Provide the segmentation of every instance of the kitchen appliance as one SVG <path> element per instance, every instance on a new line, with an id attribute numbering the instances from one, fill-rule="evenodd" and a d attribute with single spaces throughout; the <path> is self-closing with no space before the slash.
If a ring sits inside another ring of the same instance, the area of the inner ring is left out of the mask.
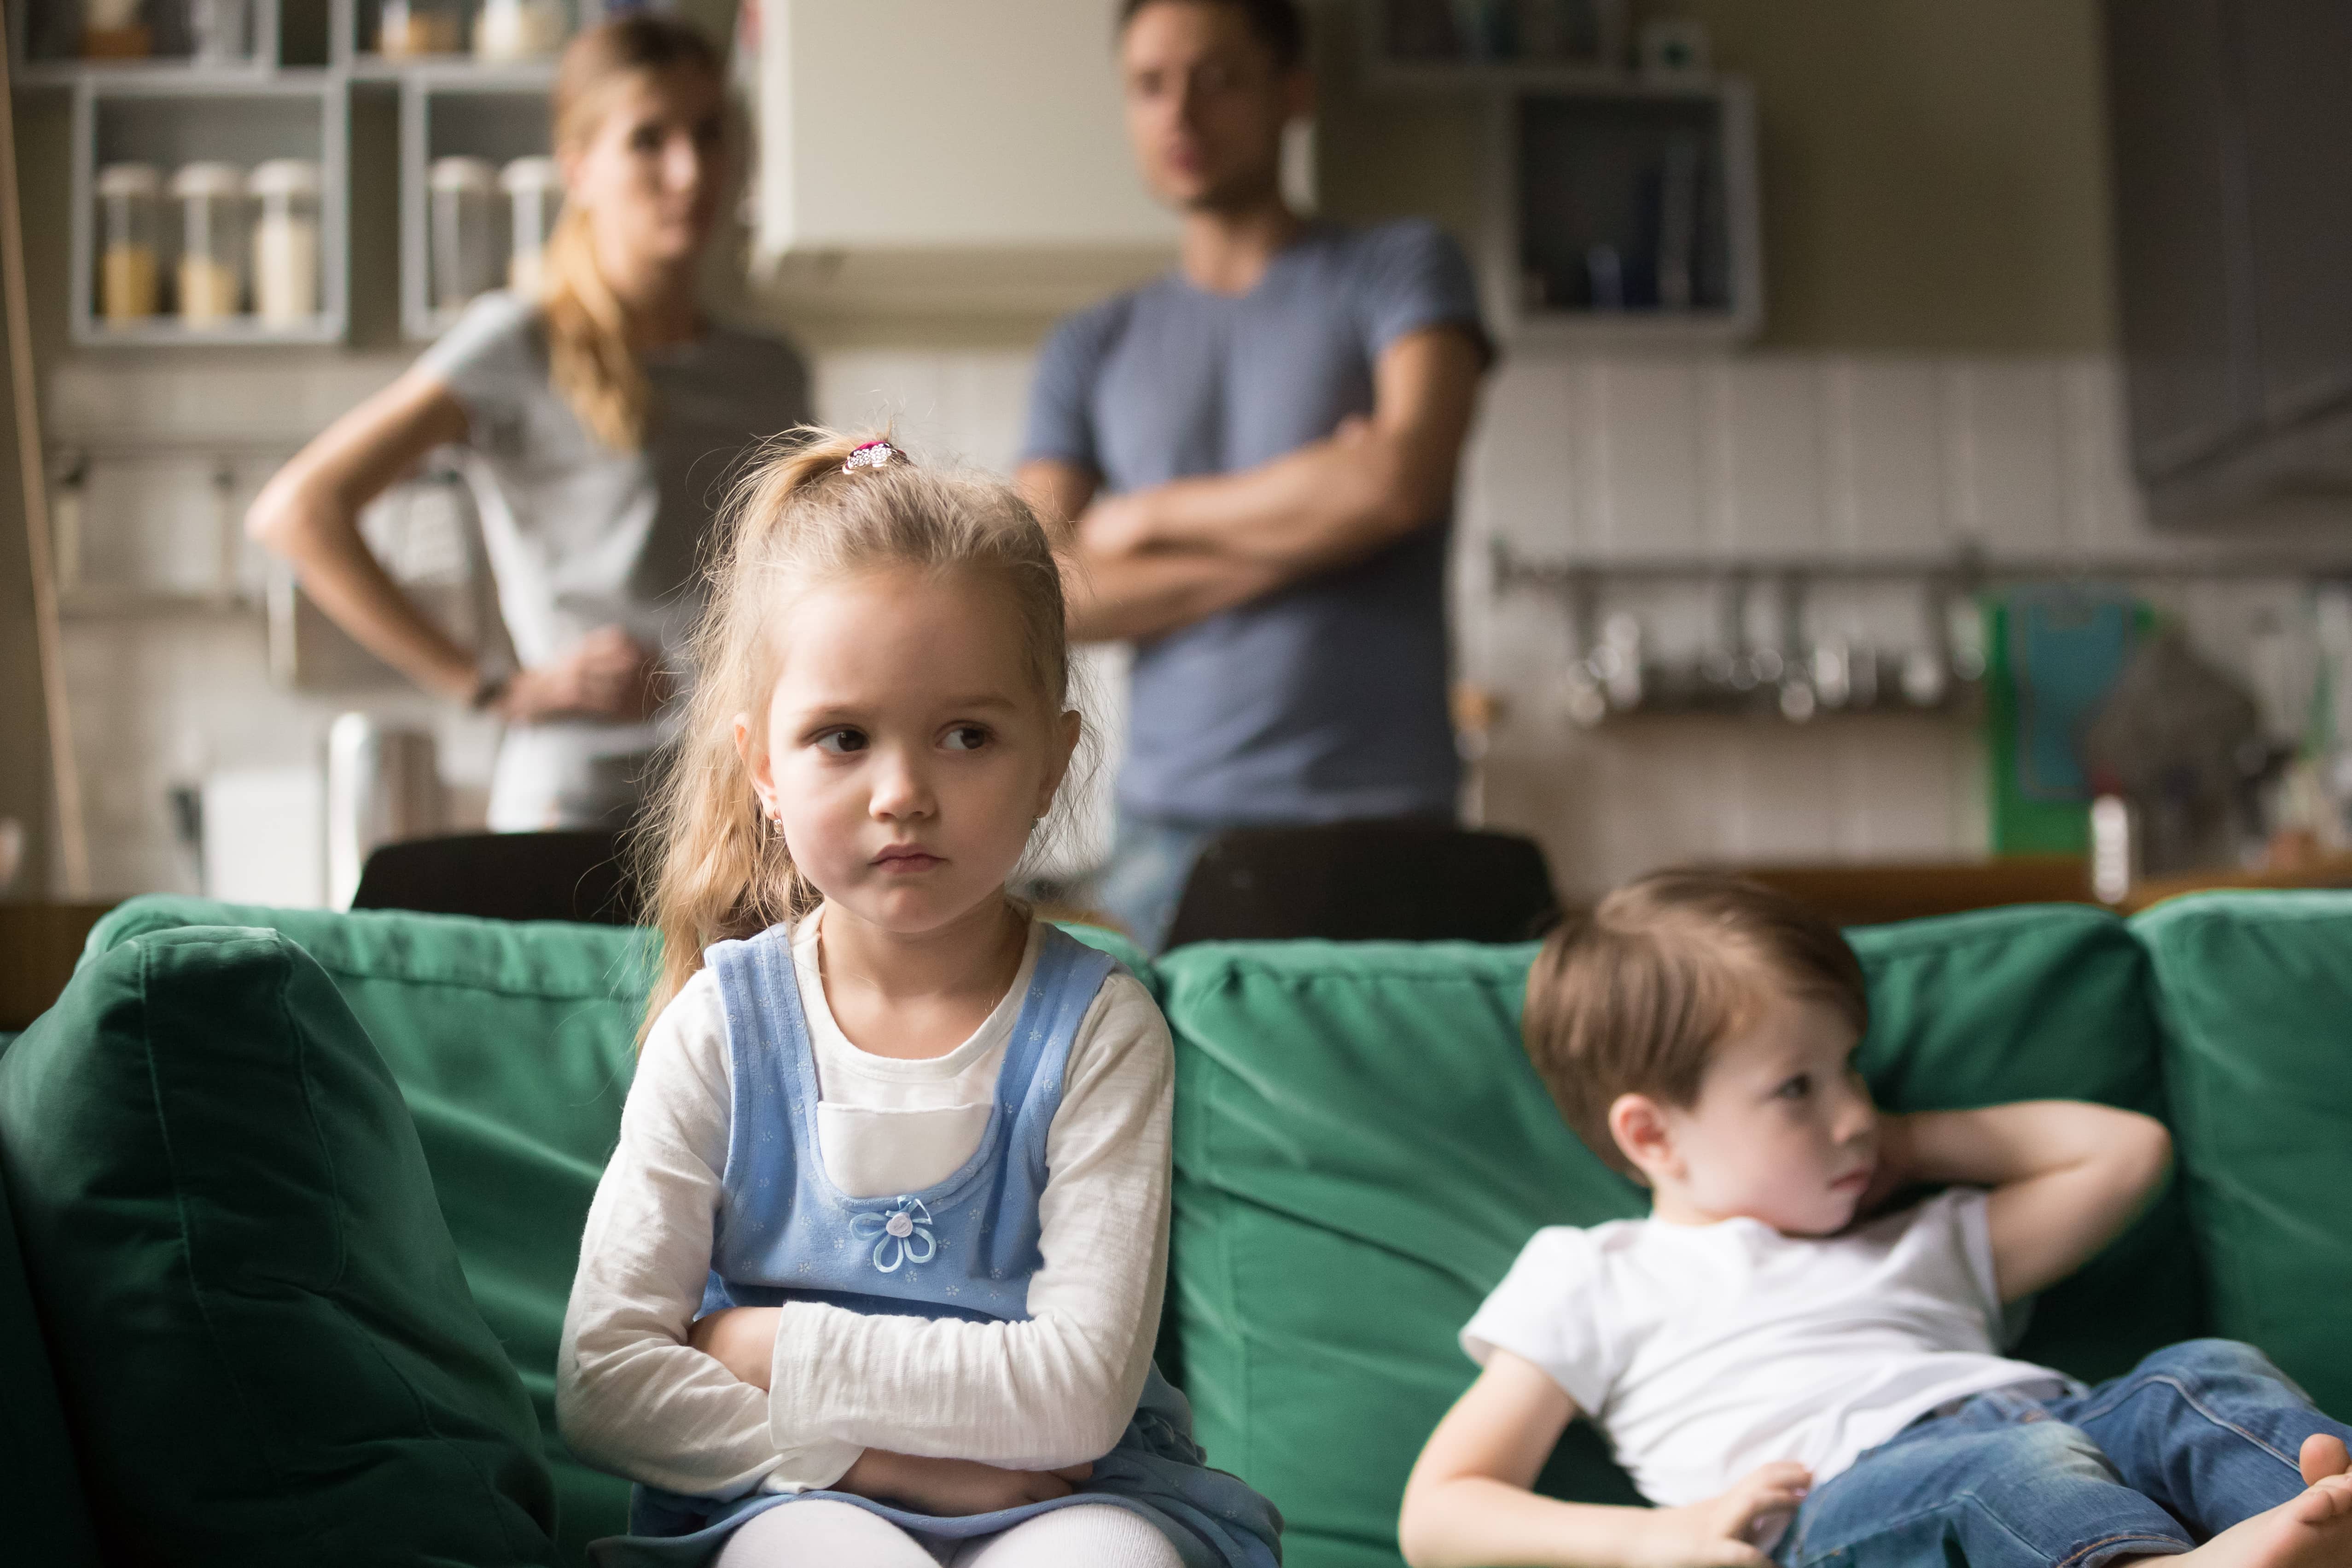
<path id="1" fill-rule="evenodd" d="M 433 836 L 444 826 L 445 805 L 435 740 L 428 731 L 388 726 L 366 712 L 353 711 L 338 716 L 329 731 L 326 784 L 326 845 L 327 900 L 331 908 L 349 908 L 369 853 L 383 843 Z"/>
<path id="2" fill-rule="evenodd" d="M 201 782 L 203 893 L 221 902 L 289 908 L 318 908 L 323 903 L 323 782 L 316 763 L 305 766 L 239 768 L 215 772 Z"/>

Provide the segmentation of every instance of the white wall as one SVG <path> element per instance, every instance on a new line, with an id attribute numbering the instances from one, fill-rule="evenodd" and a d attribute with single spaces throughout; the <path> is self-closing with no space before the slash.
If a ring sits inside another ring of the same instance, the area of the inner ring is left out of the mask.
<path id="1" fill-rule="evenodd" d="M 1774 861 L 1972 858 L 1987 850 L 1983 744 L 1973 719 L 1892 713 L 1826 719 L 1807 726 L 1727 718 L 1636 717 L 1582 731 L 1561 710 L 1559 682 L 1573 641 L 1564 603 L 1538 590 L 1495 591 L 1489 542 L 1501 537 L 1524 557 L 1589 562 L 1665 556 L 1706 563 L 1843 556 L 1908 557 L 1933 567 L 1971 544 L 1996 564 L 2005 557 L 2160 561 L 2202 543 L 2152 533 L 2123 466 L 2117 368 L 2105 355 L 1865 357 L 1794 352 L 1680 357 L 1512 355 L 1491 379 L 1465 467 L 1453 579 L 1458 674 L 1502 694 L 1507 707 L 1486 766 L 1486 821 L 1538 836 L 1566 887 L 1588 890 L 1676 859 Z M 817 384 L 826 418 L 859 422 L 891 418 L 916 447 L 1000 468 L 1017 456 L 1028 356 L 1005 351 L 839 351 L 823 357 Z M 2295 615 L 2303 589 L 2292 580 L 2184 584 L 2151 579 L 2141 591 L 2184 615 L 2200 645 L 2223 663 L 2243 667 L 2256 621 Z M 1924 637 L 1924 595 L 1913 585 L 1816 588 L 1811 626 L 1900 647 Z M 1653 585 L 1623 598 L 1664 648 L 1695 647 L 1716 625 L 1712 588 Z"/>
<path id="2" fill-rule="evenodd" d="M 1856 553 L 1940 561 L 1964 541 L 1989 552 L 2163 556 L 2179 546 L 2147 532 L 2120 465 L 2115 367 L 2102 356 L 1868 358 L 1791 353 L 1676 359 L 1513 356 L 1493 377 L 1465 472 L 1454 590 L 1460 673 L 1506 699 L 1485 790 L 1488 821 L 1540 837 L 1564 885 L 1590 889 L 1663 861 L 1937 858 L 1980 855 L 1986 843 L 1980 741 L 1970 721 L 1897 715 L 1840 718 L 1801 727 L 1763 720 L 1636 717 L 1579 731 L 1561 712 L 1559 680 L 1572 644 L 1565 605 L 1539 590 L 1496 594 L 1488 580 L 1488 541 L 1547 560 L 1675 555 L 1697 563 Z M 478 803 L 496 738 L 490 727 L 412 692 L 300 695 L 269 685 L 261 621 L 252 612 L 74 621 L 67 650 L 100 890 L 193 888 L 191 864 L 172 839 L 165 792 L 216 768 L 315 764 L 332 716 L 354 705 L 435 729 L 447 775 Z M 278 431 L 287 445 L 398 369 L 398 358 L 321 360 L 241 380 L 199 365 L 94 363 L 69 360 L 52 388 L 52 433 L 200 444 L 230 429 L 250 448 Z M 843 426 L 889 423 L 925 458 L 1006 469 L 1017 454 L 1032 362 L 1024 350 L 830 349 L 815 360 L 820 416 Z M 193 569 L 186 478 L 158 463 L 149 494 L 127 481 L 89 525 L 88 554 L 173 578 Z M 2151 596 L 2182 608 L 2202 645 L 2241 665 L 2257 617 L 2294 614 L 2300 589 L 2286 583 L 2147 585 Z M 1813 624 L 1895 645 L 1920 635 L 1920 595 L 1899 585 L 1815 594 Z M 1696 645 L 1716 620 L 1706 587 L 1658 585 L 1626 597 L 1663 649 Z M 1097 665 L 1098 720 L 1118 728 L 1116 661 Z M 1076 824 L 1076 846 L 1099 845 L 1106 822 L 1098 801 Z M 257 485 L 268 461 L 253 457 L 239 490 Z"/>

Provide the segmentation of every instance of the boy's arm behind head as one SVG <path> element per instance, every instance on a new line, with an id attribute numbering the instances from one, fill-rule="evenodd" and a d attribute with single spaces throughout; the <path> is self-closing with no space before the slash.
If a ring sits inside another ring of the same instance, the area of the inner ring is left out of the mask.
<path id="1" fill-rule="evenodd" d="M 1881 1156 L 1916 1180 L 1990 1187 L 1987 1218 L 1998 1292 L 2004 1304 L 2035 1293 L 2070 1275 L 2113 1240 L 2158 1194 L 2170 1167 L 2170 1137 L 2163 1124 L 2138 1113 L 2086 1102 L 2047 1100 L 1883 1119 Z"/>

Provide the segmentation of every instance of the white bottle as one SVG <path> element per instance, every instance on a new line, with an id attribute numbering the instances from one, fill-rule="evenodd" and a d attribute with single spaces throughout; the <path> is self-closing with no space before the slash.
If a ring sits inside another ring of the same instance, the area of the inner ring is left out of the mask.
<path id="1" fill-rule="evenodd" d="M 320 312 L 320 209 L 321 181 L 318 163 L 291 158 L 268 161 L 255 168 L 247 186 L 262 206 L 253 242 L 254 293 L 257 314 L 267 326 L 284 327 L 306 324 Z"/>
<path id="2" fill-rule="evenodd" d="M 475 56 L 484 60 L 510 61 L 550 58 L 562 48 L 568 28 L 561 0 L 486 0 L 475 24 L 473 38 Z"/>
<path id="3" fill-rule="evenodd" d="M 458 310 L 498 282 L 498 238 L 495 217 L 496 170 L 488 161 L 469 156 L 451 156 L 435 160 L 428 172 L 430 206 L 431 298 L 436 311 Z"/>
<path id="4" fill-rule="evenodd" d="M 499 184 L 511 200 L 512 220 L 507 288 L 520 298 L 537 298 L 542 285 L 544 251 L 562 199 L 561 170 L 552 157 L 530 156 L 511 160 L 499 174 Z"/>

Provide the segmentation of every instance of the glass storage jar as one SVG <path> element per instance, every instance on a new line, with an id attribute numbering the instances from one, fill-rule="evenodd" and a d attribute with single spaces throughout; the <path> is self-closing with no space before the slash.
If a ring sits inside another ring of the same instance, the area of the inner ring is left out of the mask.
<path id="1" fill-rule="evenodd" d="M 141 0 L 84 0 L 81 53 L 87 58 L 144 58 L 152 53 L 152 30 L 140 18 Z"/>
<path id="2" fill-rule="evenodd" d="M 199 63 L 215 65 L 244 63 L 254 54 L 248 40 L 252 16 L 252 0 L 186 0 L 188 26 L 194 59 Z"/>
<path id="3" fill-rule="evenodd" d="M 509 253 L 507 288 L 520 297 L 535 298 L 542 287 L 544 252 L 562 204 L 562 189 L 560 169 L 552 157 L 527 155 L 506 163 L 499 180 L 511 205 L 511 240 Z"/>
<path id="4" fill-rule="evenodd" d="M 259 203 L 252 246 L 255 310 L 264 324 L 280 327 L 304 324 L 319 313 L 320 290 L 320 168 L 315 162 L 289 158 L 268 161 L 254 168 L 247 181 L 247 193 Z"/>
<path id="5" fill-rule="evenodd" d="M 496 173 L 489 162 L 470 156 L 448 156 L 435 161 L 429 171 L 432 303 L 437 311 L 457 310 L 498 283 L 499 243 L 495 213 Z"/>
<path id="6" fill-rule="evenodd" d="M 155 315 L 159 306 L 162 178 L 154 165 L 132 163 L 106 165 L 98 172 L 94 186 L 100 204 L 100 245 L 99 315 L 109 324 L 132 324 Z"/>
<path id="7" fill-rule="evenodd" d="M 473 46 L 476 56 L 485 60 L 509 61 L 551 58 L 561 49 L 570 28 L 562 0 L 485 0 L 474 26 Z"/>
<path id="8" fill-rule="evenodd" d="M 211 325 L 237 314 L 241 308 L 245 177 L 240 168 L 225 163 L 201 162 L 183 165 L 171 180 L 170 194 L 180 207 L 180 247 L 176 275 L 178 313 L 184 325 Z"/>
<path id="9" fill-rule="evenodd" d="M 465 9 L 462 0 L 382 0 L 376 47 L 382 56 L 397 58 L 462 52 L 466 41 Z"/>

